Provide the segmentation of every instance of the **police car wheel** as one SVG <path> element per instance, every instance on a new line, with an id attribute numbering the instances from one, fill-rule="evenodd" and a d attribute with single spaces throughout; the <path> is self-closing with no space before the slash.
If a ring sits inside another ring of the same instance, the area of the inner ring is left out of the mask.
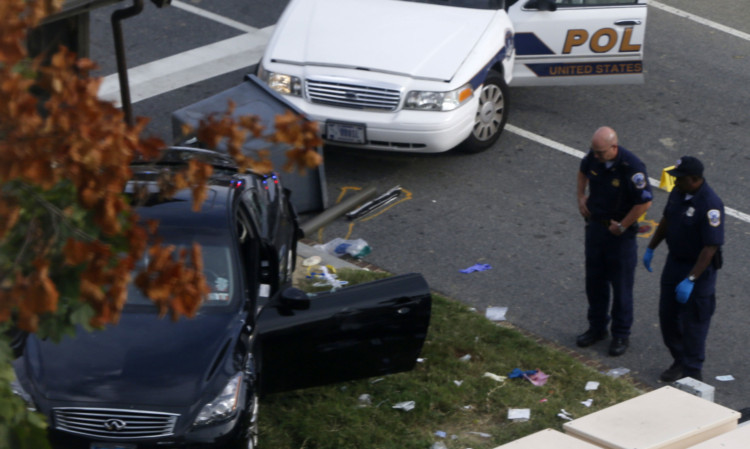
<path id="1" fill-rule="evenodd" d="M 494 71 L 489 71 L 479 95 L 479 103 L 475 118 L 474 128 L 471 134 L 458 148 L 461 152 L 470 153 L 476 153 L 486 150 L 496 142 L 505 126 L 507 119 L 507 113 L 509 105 L 509 89 L 501 74 Z"/>

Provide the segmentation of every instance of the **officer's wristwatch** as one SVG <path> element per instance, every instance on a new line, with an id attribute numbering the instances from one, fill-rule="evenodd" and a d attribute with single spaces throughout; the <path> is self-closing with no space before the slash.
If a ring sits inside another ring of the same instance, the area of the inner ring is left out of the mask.
<path id="1" fill-rule="evenodd" d="M 692 282 L 695 282 L 696 278 L 697 277 L 693 275 L 689 275 L 687 279 Z"/>

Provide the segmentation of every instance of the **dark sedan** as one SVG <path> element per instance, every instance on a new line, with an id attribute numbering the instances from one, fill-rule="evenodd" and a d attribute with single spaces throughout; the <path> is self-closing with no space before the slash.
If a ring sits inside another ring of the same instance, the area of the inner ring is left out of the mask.
<path id="1" fill-rule="evenodd" d="M 175 322 L 158 318 L 155 306 L 133 287 L 119 324 L 100 331 L 79 333 L 56 344 L 29 336 L 15 366 L 22 393 L 33 406 L 48 417 L 50 442 L 57 448 L 118 449 L 181 447 L 256 447 L 258 398 L 264 394 L 413 369 L 428 328 L 431 305 L 429 289 L 421 275 L 410 274 L 312 296 L 290 287 L 299 232 L 288 194 L 275 175 L 238 174 L 228 159 L 198 149 L 172 149 L 176 161 L 209 156 L 216 170 L 208 196 L 200 212 L 191 212 L 192 201 L 189 192 L 181 192 L 168 201 L 154 201 L 136 210 L 142 218 L 160 220 L 159 233 L 166 243 L 182 248 L 199 242 L 203 250 L 204 268 L 210 291 L 196 317 Z M 140 170 L 146 176 L 153 167 Z"/>

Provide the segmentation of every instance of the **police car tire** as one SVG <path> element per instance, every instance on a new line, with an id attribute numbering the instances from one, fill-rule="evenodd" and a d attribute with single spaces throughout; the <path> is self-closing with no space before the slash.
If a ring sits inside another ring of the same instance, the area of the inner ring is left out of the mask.
<path id="1" fill-rule="evenodd" d="M 465 153 L 476 153 L 484 151 L 493 145 L 497 140 L 505 127 L 509 105 L 509 89 L 501 74 L 491 70 L 487 76 L 479 94 L 479 103 L 475 119 L 474 129 L 468 138 L 458 146 L 458 150 Z"/>

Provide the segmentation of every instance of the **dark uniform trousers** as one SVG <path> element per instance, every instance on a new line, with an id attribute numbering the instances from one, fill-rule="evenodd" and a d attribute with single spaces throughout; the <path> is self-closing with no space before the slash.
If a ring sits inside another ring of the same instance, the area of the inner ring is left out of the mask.
<path id="1" fill-rule="evenodd" d="M 688 276 L 695 262 L 693 261 L 681 260 L 669 255 L 662 273 L 659 309 L 660 324 L 662 332 L 663 340 L 675 361 L 680 362 L 687 369 L 693 371 L 701 371 L 705 357 L 705 344 L 711 318 L 716 307 L 715 290 L 717 271 L 713 266 L 709 266 L 695 282 L 694 288 L 687 302 L 682 304 L 677 301 L 675 290 L 678 284 Z"/>
<path id="2" fill-rule="evenodd" d="M 633 295 L 634 273 L 637 260 L 636 230 L 632 227 L 620 236 L 614 236 L 603 222 L 593 220 L 586 224 L 585 239 L 586 288 L 589 305 L 587 317 L 591 328 L 601 332 L 606 330 L 610 320 L 610 286 L 612 302 L 611 315 L 612 323 L 611 330 L 613 337 L 628 338 L 633 320 Z"/>

